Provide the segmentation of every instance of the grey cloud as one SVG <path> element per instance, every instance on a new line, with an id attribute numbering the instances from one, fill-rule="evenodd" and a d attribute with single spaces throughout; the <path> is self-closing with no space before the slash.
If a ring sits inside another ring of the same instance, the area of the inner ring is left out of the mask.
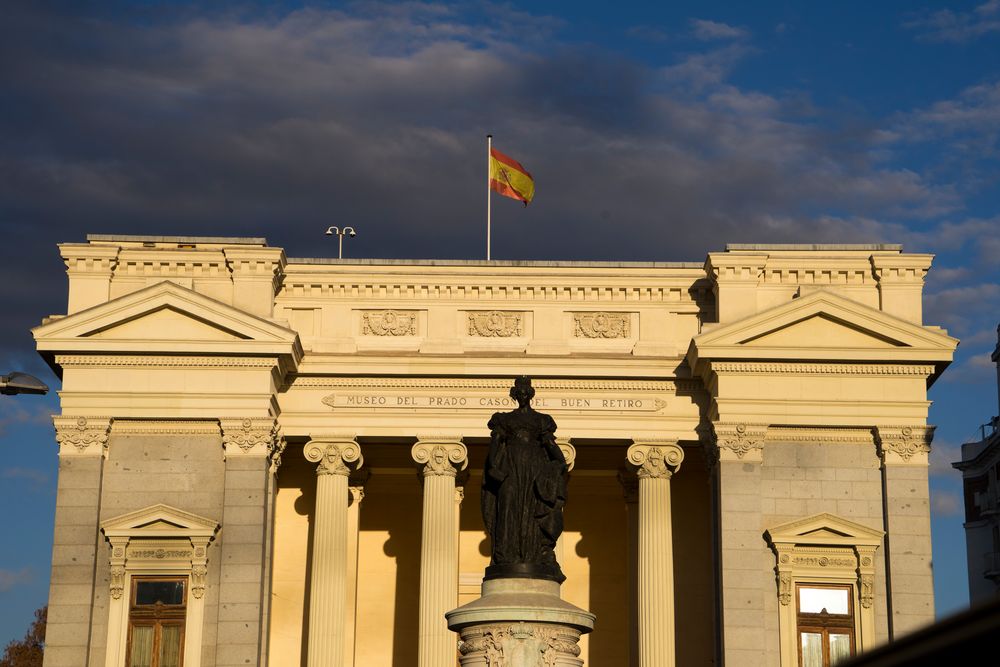
<path id="1" fill-rule="evenodd" d="M 726 23 L 702 19 L 691 19 L 691 25 L 695 37 L 701 40 L 738 39 L 749 35 L 746 29 L 730 25 Z"/>
<path id="2" fill-rule="evenodd" d="M 33 574 L 30 568 L 26 567 L 19 570 L 0 569 L 0 593 L 6 593 L 16 586 L 28 583 L 33 579 Z"/>
<path id="3" fill-rule="evenodd" d="M 920 39 L 931 41 L 956 42 L 968 42 L 993 33 L 1000 33 L 1000 0 L 990 0 L 977 6 L 971 11 L 964 12 L 947 9 L 935 11 L 926 11 L 912 17 L 903 23 L 903 27 L 915 31 Z"/>
<path id="4" fill-rule="evenodd" d="M 949 517 L 961 515 L 963 510 L 960 498 L 957 493 L 948 491 L 933 490 L 931 494 L 931 510 L 934 515 Z"/>
<path id="5" fill-rule="evenodd" d="M 28 350 L 27 328 L 65 305 L 65 278 L 54 245 L 93 232 L 267 236 L 294 256 L 329 254 L 320 231 L 330 224 L 353 224 L 359 232 L 347 252 L 368 257 L 481 257 L 483 244 L 484 134 L 493 132 L 498 147 L 523 162 L 535 175 L 539 195 L 527 210 L 502 200 L 495 204 L 495 256 L 531 259 L 697 259 L 728 241 L 891 241 L 904 227 L 894 219 L 931 216 L 956 207 L 956 195 L 948 186 L 870 158 L 875 130 L 824 126 L 799 100 L 772 96 L 728 84 L 730 69 L 754 51 L 740 42 L 691 54 L 672 67 L 655 69 L 594 48 L 560 42 L 558 22 L 519 15 L 481 27 L 438 5 L 370 5 L 346 11 L 313 8 L 262 17 L 173 14 L 158 22 L 43 13 L 27 4 L 0 28 L 0 91 L 0 160 L 0 225 L 18 241 L 10 270 L 30 281 L 34 289 L 0 288 L 10 312 L 6 344 Z"/>

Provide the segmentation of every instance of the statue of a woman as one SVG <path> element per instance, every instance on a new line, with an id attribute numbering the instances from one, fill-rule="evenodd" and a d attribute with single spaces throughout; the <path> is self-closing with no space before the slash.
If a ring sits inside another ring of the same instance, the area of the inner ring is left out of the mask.
<path id="1" fill-rule="evenodd" d="M 491 442 L 485 466 L 481 498 L 484 521 L 492 543 L 492 559 L 485 578 L 521 577 L 547 579 L 562 582 L 565 578 L 555 558 L 553 549 L 563 529 L 563 508 L 565 504 L 567 465 L 554 437 L 556 425 L 551 416 L 535 411 L 529 404 L 535 393 L 527 376 L 516 379 L 509 396 L 518 403 L 518 408 L 510 412 L 494 414 L 488 424 L 491 431 Z"/>

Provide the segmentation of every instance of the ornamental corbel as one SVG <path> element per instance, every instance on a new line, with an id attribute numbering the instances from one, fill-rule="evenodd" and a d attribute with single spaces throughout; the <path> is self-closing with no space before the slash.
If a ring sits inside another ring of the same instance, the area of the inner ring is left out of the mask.
<path id="1" fill-rule="evenodd" d="M 207 549 L 210 538 L 192 539 L 191 582 L 191 592 L 194 597 L 199 599 L 203 597 L 206 587 L 206 580 L 208 571 L 207 564 Z"/>
<path id="2" fill-rule="evenodd" d="M 313 440 L 306 444 L 303 451 L 306 459 L 317 464 L 316 475 L 334 474 L 348 476 L 363 465 L 363 459 L 360 446 L 351 436 L 334 436 L 327 438 Z"/>
<path id="3" fill-rule="evenodd" d="M 274 456 L 280 442 L 277 421 L 271 417 L 266 418 L 247 418 L 225 419 L 220 420 L 222 432 L 222 440 L 226 457 L 236 455 Z"/>
<path id="4" fill-rule="evenodd" d="M 124 585 L 126 570 L 125 566 L 127 549 L 128 538 L 115 538 L 111 540 L 110 577 L 109 588 L 111 597 L 116 600 L 121 599 L 124 589 Z"/>
<path id="5" fill-rule="evenodd" d="M 875 439 L 878 456 L 884 464 L 909 465 L 926 465 L 935 426 L 879 426 L 875 428 Z"/>
<path id="6" fill-rule="evenodd" d="M 756 424 L 729 422 L 713 422 L 712 426 L 716 451 L 719 461 L 761 462 L 763 458 L 763 447 L 768 428 L 767 424 Z"/>
<path id="7" fill-rule="evenodd" d="M 777 565 L 776 569 L 777 573 L 778 595 L 779 602 L 783 606 L 787 606 L 791 603 L 793 595 L 792 574 L 792 554 L 794 549 L 788 545 L 776 545 L 775 547 L 777 554 Z"/>
<path id="8" fill-rule="evenodd" d="M 56 432 L 56 440 L 60 446 L 59 456 L 96 455 L 107 456 L 108 442 L 112 419 L 105 417 L 84 417 L 54 416 L 53 421 Z"/>
<path id="9" fill-rule="evenodd" d="M 638 479 L 668 479 L 679 470 L 684 457 L 683 448 L 679 446 L 675 440 L 642 439 L 644 440 L 637 440 L 628 448 L 627 455 L 628 463 L 635 467 Z"/>
<path id="10" fill-rule="evenodd" d="M 459 471 L 465 470 L 468 464 L 468 454 L 467 447 L 462 443 L 461 438 L 433 436 L 418 436 L 418 440 L 411 450 L 412 459 L 420 466 L 420 471 L 423 477 L 445 475 L 455 477 Z"/>

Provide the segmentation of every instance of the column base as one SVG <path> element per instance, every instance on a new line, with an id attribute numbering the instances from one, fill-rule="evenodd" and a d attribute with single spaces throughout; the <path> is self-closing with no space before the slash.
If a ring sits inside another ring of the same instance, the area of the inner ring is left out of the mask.
<path id="1" fill-rule="evenodd" d="M 460 634 L 460 663 L 462 667 L 582 667 L 578 642 L 581 635 L 593 631 L 595 615 L 562 600 L 559 593 L 560 587 L 557 582 L 539 579 L 509 578 L 483 581 L 481 598 L 445 614 L 449 629 Z"/>

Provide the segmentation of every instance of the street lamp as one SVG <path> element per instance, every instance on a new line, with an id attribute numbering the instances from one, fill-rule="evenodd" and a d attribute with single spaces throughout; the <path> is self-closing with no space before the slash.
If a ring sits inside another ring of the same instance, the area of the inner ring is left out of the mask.
<path id="1" fill-rule="evenodd" d="M 49 388 L 41 381 L 37 378 L 28 374 L 19 372 L 12 372 L 7 375 L 0 376 L 0 394 L 8 395 L 23 394 L 46 394 Z"/>
<path id="2" fill-rule="evenodd" d="M 327 235 L 332 235 L 336 234 L 339 238 L 338 255 L 339 260 L 343 258 L 343 240 L 345 235 L 352 237 L 357 236 L 354 228 L 349 226 L 342 229 L 336 226 L 330 226 L 325 233 Z"/>

